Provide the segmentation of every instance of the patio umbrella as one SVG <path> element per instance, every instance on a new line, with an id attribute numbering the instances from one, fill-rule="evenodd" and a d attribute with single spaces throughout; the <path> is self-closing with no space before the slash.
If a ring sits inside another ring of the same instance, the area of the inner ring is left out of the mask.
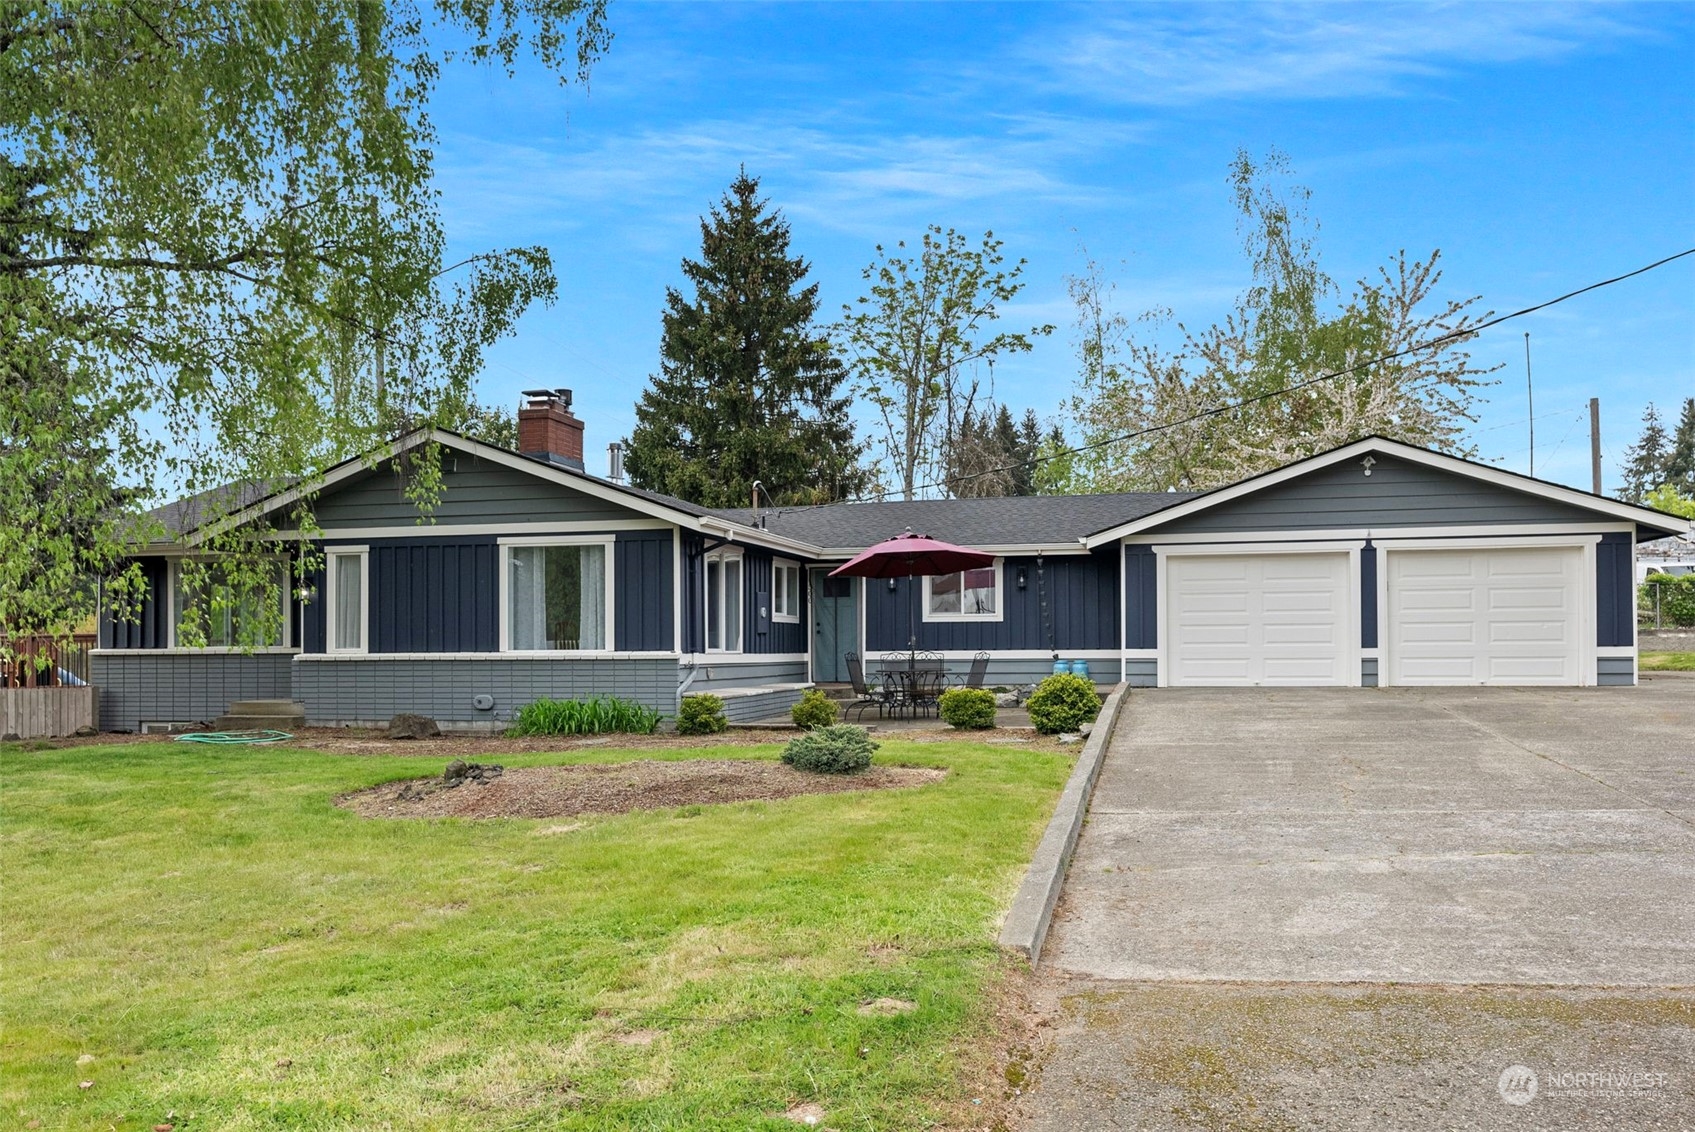
<path id="1" fill-rule="evenodd" d="M 866 578 L 891 578 L 941 575 L 993 565 L 994 555 L 952 544 L 923 535 L 915 535 L 909 530 L 899 536 L 885 540 L 868 548 L 832 572 L 830 576 L 852 576 Z M 909 645 L 911 652 L 909 664 L 916 661 L 915 605 L 913 595 L 909 594 Z"/>

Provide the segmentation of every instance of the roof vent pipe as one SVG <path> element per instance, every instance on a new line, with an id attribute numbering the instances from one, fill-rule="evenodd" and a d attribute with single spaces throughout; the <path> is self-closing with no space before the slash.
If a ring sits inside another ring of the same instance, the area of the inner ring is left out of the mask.
<path id="1" fill-rule="evenodd" d="M 624 476 L 624 460 L 623 445 L 618 442 L 613 442 L 608 445 L 608 480 L 617 483 L 622 483 Z"/>

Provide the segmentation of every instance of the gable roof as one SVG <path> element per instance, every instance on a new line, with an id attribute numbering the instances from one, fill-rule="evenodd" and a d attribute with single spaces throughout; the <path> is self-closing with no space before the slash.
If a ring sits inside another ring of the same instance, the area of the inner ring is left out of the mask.
<path id="1" fill-rule="evenodd" d="M 985 549 L 1016 548 L 1020 550 L 1080 551 L 1085 537 L 1110 524 L 1121 523 L 1189 498 L 1192 493 L 1116 493 L 1108 494 L 937 499 L 832 504 L 813 507 L 771 509 L 758 515 L 766 530 L 816 545 L 828 556 L 855 553 L 875 543 L 910 530 L 947 541 Z M 738 509 L 718 512 L 734 522 L 751 525 L 756 521 L 753 510 Z"/>
<path id="2" fill-rule="evenodd" d="M 1153 530 L 1173 521 L 1271 488 L 1327 467 L 1372 455 L 1389 456 L 1553 501 L 1617 521 L 1629 522 L 1652 533 L 1683 534 L 1691 529 L 1690 521 L 1649 507 L 1628 503 L 1375 435 L 1170 504 L 1165 507 L 1092 532 L 1085 541 L 1091 548 L 1131 535 Z"/>

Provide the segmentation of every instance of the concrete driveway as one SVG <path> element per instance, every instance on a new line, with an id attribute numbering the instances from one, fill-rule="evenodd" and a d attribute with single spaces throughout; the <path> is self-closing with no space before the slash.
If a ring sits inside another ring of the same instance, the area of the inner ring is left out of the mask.
<path id="1" fill-rule="evenodd" d="M 1695 803 L 1695 679 L 1667 677 L 1630 689 L 1163 690 L 1132 695 L 1113 739 L 1042 962 L 1060 1039 L 1028 1107 L 1029 1127 L 1426 1127 L 1441 1113 L 1452 1127 L 1616 1126 L 1695 1126 Z M 1624 1065 L 1668 1077 L 1621 1099 L 1572 1098 L 1546 1083 L 1562 1072 Z M 1518 1062 L 1543 1068 L 1536 1120 L 1510 1125 L 1532 1107 L 1504 1104 L 1496 1088 L 1499 1072 Z"/>

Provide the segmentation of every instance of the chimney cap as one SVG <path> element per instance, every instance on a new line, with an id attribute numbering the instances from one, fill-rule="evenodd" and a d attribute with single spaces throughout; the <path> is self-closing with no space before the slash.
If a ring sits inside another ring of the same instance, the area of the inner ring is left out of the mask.
<path id="1" fill-rule="evenodd" d="M 555 389 L 535 389 L 522 391 L 522 396 L 536 400 L 551 403 L 557 401 L 567 410 L 572 406 L 573 392 L 570 388 L 557 388 Z"/>

